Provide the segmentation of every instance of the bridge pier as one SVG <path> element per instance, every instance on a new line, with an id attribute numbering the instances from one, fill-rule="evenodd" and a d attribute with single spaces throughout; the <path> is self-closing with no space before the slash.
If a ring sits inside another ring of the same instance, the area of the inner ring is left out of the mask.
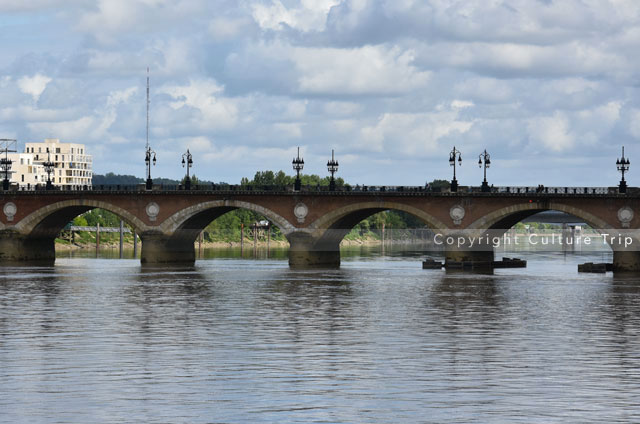
<path id="1" fill-rule="evenodd" d="M 295 233 L 287 236 L 290 245 L 289 252 L 289 267 L 296 269 L 321 268 L 339 268 L 340 264 L 340 257 L 339 242 L 332 241 L 324 242 L 314 237 L 307 233 Z"/>
<path id="2" fill-rule="evenodd" d="M 454 247 L 445 250 L 445 261 L 448 262 L 490 262 L 494 260 L 494 253 L 493 249 L 489 250 L 473 250 L 457 249 Z"/>
<path id="3" fill-rule="evenodd" d="M 173 263 L 188 264 L 193 264 L 196 258 L 195 256 L 194 239 L 182 237 L 153 233 L 143 234 L 139 234 L 142 242 L 140 258 L 142 264 L 169 264 Z"/>
<path id="4" fill-rule="evenodd" d="M 14 231 L 2 231 L 0 234 L 0 262 L 5 263 L 35 263 L 49 265 L 55 263 L 55 238 L 44 237 L 40 238 L 28 237 Z"/>
<path id="5" fill-rule="evenodd" d="M 613 255 L 613 272 L 627 272 L 640 273 L 640 251 L 634 251 L 614 250 Z"/>

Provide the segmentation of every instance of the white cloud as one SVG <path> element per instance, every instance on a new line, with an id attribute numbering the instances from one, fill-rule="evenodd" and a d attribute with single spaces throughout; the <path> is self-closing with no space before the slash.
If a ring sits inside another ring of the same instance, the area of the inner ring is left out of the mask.
<path id="1" fill-rule="evenodd" d="M 482 103 L 501 103 L 508 102 L 513 98 L 512 85 L 505 81 L 494 78 L 478 77 L 471 77 L 469 78 L 464 78 L 456 82 L 453 88 L 454 92 L 461 96 L 468 97 Z"/>
<path id="2" fill-rule="evenodd" d="M 446 154 L 454 143 L 466 152 L 480 152 L 485 145 L 496 159 L 492 175 L 523 153 L 541 159 L 554 152 L 569 152 L 576 159 L 561 170 L 545 169 L 549 180 L 580 179 L 581 183 L 598 184 L 600 174 L 611 171 L 601 166 L 602 156 L 640 141 L 640 90 L 640 3 L 634 0 L 503 1 L 447 0 L 217 0 L 99 0 L 91 4 L 81 0 L 29 0 L 0 3 L 0 10 L 8 15 L 6 64 L 0 77 L 0 117 L 5 134 L 25 134 L 37 140 L 49 136 L 87 142 L 96 154 L 96 170 L 128 172 L 140 156 L 130 145 L 144 146 L 144 70 L 150 65 L 152 81 L 151 131 L 153 144 L 163 158 L 183 153 L 187 147 L 202 154 L 212 151 L 218 166 L 214 172 L 204 166 L 198 176 L 235 181 L 262 168 L 290 168 L 288 148 L 305 143 L 305 159 L 316 160 L 318 173 L 330 147 L 337 146 L 342 155 L 355 155 L 357 165 L 343 169 L 354 177 L 368 176 L 373 182 L 409 184 L 430 156 Z M 156 171 L 164 176 L 182 176 L 179 168 L 163 160 Z M 397 175 L 381 175 L 373 166 L 381 160 L 400 171 Z M 429 169 L 440 179 L 449 170 L 445 161 Z M 602 172 L 582 173 L 585 163 Z M 528 162 L 518 162 L 518 169 L 526 169 Z"/>
<path id="3" fill-rule="evenodd" d="M 199 114 L 191 117 L 190 123 L 201 129 L 228 129 L 232 128 L 236 125 L 238 118 L 238 109 L 235 101 L 231 99 L 223 97 L 224 87 L 219 85 L 212 79 L 200 79 L 196 80 L 191 80 L 188 85 L 167 85 L 158 89 L 159 92 L 168 94 L 174 100 L 168 104 L 174 109 L 178 109 L 188 107 L 197 110 Z"/>
<path id="4" fill-rule="evenodd" d="M 454 109 L 464 109 L 469 108 L 474 106 L 474 104 L 472 101 L 464 100 L 453 100 L 451 103 L 451 108 Z"/>
<path id="5" fill-rule="evenodd" d="M 630 112 L 629 126 L 629 130 L 632 136 L 638 140 L 640 140 L 640 109 L 632 109 Z"/>
<path id="6" fill-rule="evenodd" d="M 342 117 L 347 116 L 351 116 L 356 114 L 362 110 L 362 106 L 356 102 L 338 101 L 329 101 L 324 104 L 323 109 L 324 113 L 331 116 L 338 116 Z"/>
<path id="7" fill-rule="evenodd" d="M 277 133 L 289 139 L 296 139 L 302 137 L 302 131 L 301 124 L 297 123 L 275 123 L 273 126 Z"/>
<path id="8" fill-rule="evenodd" d="M 340 0 L 302 0 L 296 3 L 296 7 L 287 7 L 279 0 L 272 0 L 269 5 L 257 3 L 252 5 L 252 16 L 262 29 L 276 30 L 283 29 L 283 25 L 303 31 L 318 31 L 324 29 L 328 12 L 334 6 L 339 4 Z"/>
<path id="9" fill-rule="evenodd" d="M 80 31 L 89 34 L 102 44 L 113 44 L 121 40 L 125 40 L 133 34 L 140 34 L 143 38 L 146 34 L 156 32 L 165 33 L 171 29 L 178 27 L 185 22 L 191 25 L 194 18 L 198 18 L 202 16 L 204 6 L 206 2 L 198 0 L 98 0 L 95 7 L 87 7 L 77 10 L 74 18 L 75 28 Z"/>
<path id="10" fill-rule="evenodd" d="M 246 32 L 251 25 L 251 21 L 246 17 L 235 18 L 224 16 L 219 16 L 212 19 L 208 26 L 208 32 L 214 40 L 219 42 L 232 40 Z"/>
<path id="11" fill-rule="evenodd" d="M 67 142 L 81 142 L 85 143 L 89 138 L 88 136 L 99 122 L 93 116 L 85 116 L 74 120 L 53 122 L 36 122 L 27 124 L 27 126 L 32 133 L 43 135 L 46 138 L 58 138 Z"/>
<path id="12" fill-rule="evenodd" d="M 21 78 L 17 81 L 18 86 L 23 93 L 31 95 L 33 98 L 33 100 L 37 102 L 43 92 L 48 84 L 52 79 L 44 75 L 38 73 L 30 77 L 25 76 Z"/>
<path id="13" fill-rule="evenodd" d="M 532 118 L 528 120 L 527 128 L 531 141 L 535 143 L 535 147 L 539 150 L 550 150 L 554 152 L 560 152 L 568 150 L 574 146 L 575 139 L 569 128 L 569 120 L 565 114 L 559 111 L 550 116 L 545 116 Z"/>
<path id="14" fill-rule="evenodd" d="M 448 136 L 464 134 L 471 129 L 473 122 L 458 119 L 458 109 L 444 109 L 429 113 L 386 113 L 382 115 L 375 125 L 362 128 L 359 142 L 359 146 L 378 152 L 385 152 L 390 155 L 404 157 L 424 156 L 437 152 L 439 148 L 439 141 Z"/>
<path id="15" fill-rule="evenodd" d="M 293 48 L 291 58 L 300 74 L 298 80 L 298 91 L 305 93 L 348 94 L 398 94 L 424 87 L 429 80 L 430 72 L 420 71 L 413 65 L 414 55 L 412 51 L 378 46 L 366 46 L 357 49 L 311 48 Z"/>
<path id="16" fill-rule="evenodd" d="M 68 6 L 73 3 L 80 4 L 80 0 L 22 0 L 20 1 L 4 0 L 0 2 L 0 12 L 16 12 L 41 11 L 48 8 L 58 8 Z"/>

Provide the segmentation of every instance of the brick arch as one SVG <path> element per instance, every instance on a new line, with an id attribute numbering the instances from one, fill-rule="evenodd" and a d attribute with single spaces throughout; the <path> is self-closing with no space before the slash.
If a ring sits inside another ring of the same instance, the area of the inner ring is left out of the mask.
<path id="1" fill-rule="evenodd" d="M 15 225 L 15 229 L 24 234 L 33 234 L 43 222 L 49 218 L 59 215 L 59 219 L 53 219 L 56 228 L 49 228 L 46 232 L 51 234 L 55 231 L 57 233 L 74 217 L 89 210 L 97 208 L 104 209 L 117 215 L 134 227 L 138 232 L 147 229 L 147 225 L 145 224 L 131 212 L 107 202 L 89 199 L 75 199 L 53 203 L 38 209 L 25 217 Z M 66 219 L 72 215 L 71 219 Z"/>
<path id="2" fill-rule="evenodd" d="M 197 204 L 183 209 L 164 220 L 159 227 L 161 233 L 167 235 L 172 235 L 188 226 L 190 221 L 193 222 L 191 226 L 198 227 L 202 226 L 201 230 L 213 220 L 227 212 L 236 209 L 246 209 L 260 214 L 264 216 L 280 228 L 283 234 L 287 234 L 296 228 L 286 219 L 271 210 L 253 203 L 233 200 L 216 200 Z M 201 222 L 194 223 L 196 220 Z M 206 224 L 202 225 L 206 220 Z"/>
<path id="3" fill-rule="evenodd" d="M 557 202 L 550 202 L 542 206 L 536 202 L 531 203 L 527 202 L 506 207 L 499 209 L 488 214 L 468 225 L 467 229 L 476 229 L 480 230 L 495 229 L 508 229 L 525 218 L 539 212 L 549 210 L 554 210 L 567 213 L 582 219 L 588 224 L 596 229 L 609 229 L 614 228 L 612 225 L 600 218 L 582 209 Z"/>
<path id="4" fill-rule="evenodd" d="M 342 222 L 347 223 L 349 217 L 353 217 L 357 219 L 364 215 L 363 219 L 376 213 L 387 210 L 399 210 L 410 214 L 420 219 L 427 224 L 428 227 L 435 230 L 445 230 L 449 227 L 430 214 L 418 208 L 401 203 L 386 201 L 378 201 L 374 202 L 363 202 L 350 205 L 337 209 L 328 213 L 317 219 L 308 226 L 309 230 L 314 232 L 334 228 Z"/>

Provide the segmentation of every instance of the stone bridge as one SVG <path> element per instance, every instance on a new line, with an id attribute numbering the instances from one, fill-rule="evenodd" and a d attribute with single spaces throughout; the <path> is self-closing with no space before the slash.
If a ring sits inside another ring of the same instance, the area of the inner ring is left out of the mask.
<path id="1" fill-rule="evenodd" d="M 436 193 L 416 188 L 390 190 L 335 192 L 322 191 L 298 192 L 280 190 L 268 191 L 217 190 L 203 191 L 138 191 L 134 190 L 48 191 L 31 192 L 9 191 L 0 193 L 0 262 L 51 261 L 55 259 L 54 240 L 61 229 L 75 217 L 93 208 L 102 208 L 119 216 L 134 228 L 142 240 L 141 263 L 195 262 L 194 241 L 199 233 L 214 219 L 234 209 L 242 208 L 262 214 L 281 230 L 290 243 L 289 262 L 292 267 L 338 266 L 340 262 L 339 242 L 360 221 L 378 212 L 389 210 L 403 211 L 420 219 L 431 229 L 449 234 L 469 230 L 480 233 L 487 230 L 505 231 L 520 221 L 538 212 L 552 210 L 570 213 L 599 230 L 631 233 L 640 228 L 640 194 L 618 194 L 614 189 L 581 193 L 523 192 L 482 193 L 478 192 Z M 618 271 L 640 271 L 640 252 L 612 245 L 614 252 L 614 269 Z M 451 248 L 446 253 L 448 259 L 469 260 L 493 257 L 493 249 L 477 252 Z"/>

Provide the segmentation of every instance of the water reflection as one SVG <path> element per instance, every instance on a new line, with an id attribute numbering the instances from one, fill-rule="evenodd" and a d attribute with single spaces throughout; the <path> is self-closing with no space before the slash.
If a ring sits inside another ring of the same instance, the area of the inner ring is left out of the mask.
<path id="1" fill-rule="evenodd" d="M 640 348 L 640 284 L 632 277 L 578 274 L 575 267 L 586 258 L 567 256 L 530 256 L 528 269 L 497 270 L 493 275 L 457 274 L 420 269 L 420 257 L 373 252 L 370 256 L 347 255 L 341 270 L 291 271 L 283 259 L 236 257 L 200 261 L 190 267 L 143 267 L 135 260 L 59 259 L 55 267 L 1 268 L 0 273 L 0 407 L 5 422 L 413 422 L 530 422 L 539 418 L 545 422 L 640 422 L 640 376 L 637 371 Z"/>

